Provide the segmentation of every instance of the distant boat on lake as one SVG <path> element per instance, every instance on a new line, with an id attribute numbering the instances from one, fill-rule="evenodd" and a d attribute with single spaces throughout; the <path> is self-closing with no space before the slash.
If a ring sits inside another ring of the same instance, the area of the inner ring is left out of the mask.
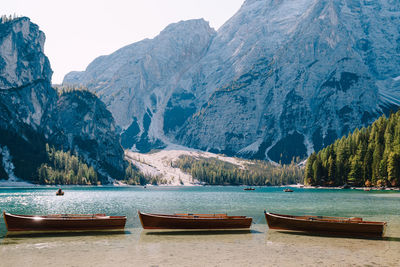
<path id="1" fill-rule="evenodd" d="M 174 214 L 170 215 L 164 214 L 160 214 L 142 213 L 138 211 L 139 218 L 143 228 L 146 229 L 210 229 L 237 229 L 250 228 L 252 222 L 252 218 L 244 216 L 229 216 L 226 214 Z"/>
<path id="2" fill-rule="evenodd" d="M 243 190 L 247 191 L 251 191 L 256 189 L 252 187 L 247 187 L 243 189 Z"/>
<path id="3" fill-rule="evenodd" d="M 3 211 L 3 215 L 5 222 L 8 231 L 65 231 L 83 230 L 87 231 L 124 229 L 126 221 L 126 216 L 108 216 L 105 214 L 60 214 L 41 216 L 43 215 L 21 215 L 11 214 Z"/>
<path id="4" fill-rule="evenodd" d="M 287 188 L 282 191 L 286 192 L 295 192 L 291 189 Z"/>
<path id="5" fill-rule="evenodd" d="M 59 188 L 56 193 L 56 196 L 63 196 L 64 194 L 64 190 L 63 192 L 61 188 Z"/>
<path id="6" fill-rule="evenodd" d="M 264 211 L 267 222 L 270 229 L 284 230 L 299 231 L 321 233 L 328 233 L 345 235 L 366 236 L 383 237 L 387 223 L 385 222 L 379 222 L 365 221 L 361 218 L 332 217 L 324 216 L 310 216 L 306 215 L 302 216 L 285 215 L 270 213 Z"/>

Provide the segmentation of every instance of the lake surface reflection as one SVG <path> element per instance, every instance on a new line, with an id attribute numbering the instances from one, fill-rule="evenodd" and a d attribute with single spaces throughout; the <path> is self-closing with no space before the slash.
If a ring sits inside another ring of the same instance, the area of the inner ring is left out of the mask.
<path id="1" fill-rule="evenodd" d="M 46 234 L 15 236 L 6 236 L 5 220 L 0 220 L 0 256 L 5 266 L 39 266 L 56 263 L 68 266 L 107 266 L 114 264 L 121 266 L 137 265 L 142 266 L 174 266 L 179 265 L 202 266 L 214 265 L 245 266 L 252 265 L 256 266 L 341 265 L 378 265 L 397 266 L 400 256 L 400 192 L 375 191 L 365 192 L 360 190 L 294 189 L 294 193 L 285 193 L 281 187 L 257 187 L 255 191 L 244 191 L 242 187 L 159 187 L 63 187 L 65 196 L 55 196 L 56 188 L 43 187 L 31 188 L 0 188 L 0 209 L 13 213 L 28 214 L 81 213 L 106 213 L 110 215 L 126 215 L 128 219 L 125 231 L 106 233 L 90 233 Z M 362 217 L 366 220 L 388 221 L 387 238 L 383 240 L 329 237 L 269 231 L 263 214 L 264 209 L 274 212 L 286 214 L 309 214 Z M 136 210 L 160 213 L 188 212 L 195 213 L 217 213 L 226 212 L 231 215 L 245 215 L 253 217 L 254 223 L 250 231 L 213 231 L 209 232 L 187 231 L 142 231 Z"/>

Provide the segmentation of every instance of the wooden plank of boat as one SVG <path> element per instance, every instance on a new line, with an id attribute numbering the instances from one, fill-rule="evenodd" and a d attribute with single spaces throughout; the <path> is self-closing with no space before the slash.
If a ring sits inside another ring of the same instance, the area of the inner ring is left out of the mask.
<path id="1" fill-rule="evenodd" d="M 143 228 L 146 229 L 237 229 L 250 228 L 252 222 L 252 218 L 244 216 L 229 216 L 226 214 L 174 214 L 170 215 L 166 214 L 160 214 L 142 213 L 138 211 L 139 218 Z"/>
<path id="2" fill-rule="evenodd" d="M 6 224 L 7 230 L 12 232 L 17 231 L 79 231 L 83 230 L 87 231 L 102 230 L 118 230 L 124 229 L 126 221 L 126 216 L 108 216 L 104 214 L 58 214 L 42 216 L 40 215 L 23 215 L 11 214 L 3 211 L 3 216 Z"/>
<path id="3" fill-rule="evenodd" d="M 324 216 L 298 216 L 277 214 L 264 211 L 267 222 L 270 229 L 312 232 L 326 233 L 361 236 L 370 236 L 381 237 L 384 235 L 387 223 L 385 222 L 381 222 L 365 221 L 361 218 L 332 217 Z"/>

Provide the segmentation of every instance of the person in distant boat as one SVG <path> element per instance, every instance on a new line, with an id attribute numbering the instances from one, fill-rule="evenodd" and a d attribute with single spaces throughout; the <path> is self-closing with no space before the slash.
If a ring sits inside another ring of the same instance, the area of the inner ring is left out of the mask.
<path id="1" fill-rule="evenodd" d="M 56 195 L 64 195 L 64 193 L 61 188 L 59 188 L 56 193 Z"/>

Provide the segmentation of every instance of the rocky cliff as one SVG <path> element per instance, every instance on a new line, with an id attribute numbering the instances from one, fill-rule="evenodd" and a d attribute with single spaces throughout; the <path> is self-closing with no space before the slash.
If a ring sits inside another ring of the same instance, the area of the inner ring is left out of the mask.
<path id="1" fill-rule="evenodd" d="M 396 80 L 400 73 L 398 49 L 400 6 L 386 1 L 360 3 L 356 1 L 307 1 L 246 1 L 243 7 L 220 31 L 224 32 L 224 28 L 237 28 L 245 18 L 255 32 L 260 32 L 258 36 L 247 33 L 242 40 L 254 40 L 253 47 L 246 46 L 251 51 L 256 49 L 269 48 L 253 56 L 248 53 L 237 60 L 249 62 L 249 69 L 237 73 L 236 77 L 221 84 L 210 84 L 208 77 L 204 92 L 212 92 L 206 103 L 195 116 L 191 117 L 180 131 L 178 137 L 181 143 L 205 149 L 223 151 L 228 154 L 240 154 L 267 158 L 277 161 L 289 162 L 294 156 L 304 157 L 314 150 L 318 150 L 357 127 L 369 124 L 381 114 L 391 109 L 396 110 L 400 103 L 399 84 Z M 250 14 L 248 10 L 257 11 L 248 19 Z M 205 64 L 210 61 L 205 57 Z M 256 23 L 263 19 L 264 23 Z"/>
<path id="2" fill-rule="evenodd" d="M 119 143 L 119 138 L 115 133 L 114 122 L 112 116 L 101 102 L 91 93 L 77 91 L 61 94 L 51 87 L 51 81 L 52 71 L 48 60 L 43 51 L 45 36 L 38 26 L 30 22 L 29 18 L 23 17 L 0 22 L 0 152 L 0 178 L 18 177 L 23 179 L 35 181 L 36 169 L 45 159 L 45 144 L 49 143 L 61 149 L 75 151 L 93 165 L 104 174 L 104 179 L 113 173 L 122 174 L 124 166 L 122 149 Z"/>
<path id="3" fill-rule="evenodd" d="M 98 58 L 90 64 L 86 72 L 68 74 L 63 82 L 70 84 L 85 84 L 91 90 L 102 93 L 101 97 L 115 117 L 122 118 L 131 105 L 138 109 L 134 114 L 144 113 L 116 121 L 125 134 L 125 146 L 141 150 L 140 141 L 146 138 L 181 144 L 205 150 L 235 155 L 288 162 L 294 157 L 303 158 L 314 150 L 318 150 L 357 127 L 369 124 L 380 115 L 397 109 L 400 104 L 400 3 L 388 0 L 376 1 L 333 0 L 247 0 L 238 12 L 215 33 L 206 27 L 204 31 L 195 31 L 190 23 L 182 22 L 169 27 L 180 25 L 179 31 L 170 31 L 169 39 L 185 39 L 185 44 L 193 42 L 194 38 L 200 38 L 204 42 L 195 42 L 199 49 L 188 49 L 171 42 L 163 56 L 168 57 L 173 50 L 173 58 L 184 58 L 191 53 L 193 61 L 181 68 L 170 68 L 167 62 L 158 60 L 155 65 L 147 64 L 137 58 L 154 58 L 151 48 L 160 44 L 160 36 L 165 36 L 164 32 L 152 40 L 145 40 L 122 49 L 108 56 Z M 139 47 L 137 55 L 118 58 L 119 54 L 130 47 Z M 163 93 L 152 96 L 153 81 L 158 81 Z M 108 70 L 112 70 L 112 74 L 95 71 L 106 62 Z M 137 69 L 137 63 L 148 68 Z M 185 33 L 187 28 L 191 29 L 191 34 Z"/>
<path id="4" fill-rule="evenodd" d="M 59 147 L 67 148 L 77 152 L 89 164 L 96 167 L 105 177 L 108 173 L 112 178 L 124 178 L 124 171 L 123 152 L 119 141 L 120 139 L 115 130 L 115 125 L 114 120 L 111 114 L 106 108 L 105 104 L 90 92 L 77 90 L 75 91 L 65 92 L 61 93 L 54 107 L 48 117 L 45 125 L 48 133 L 48 139 Z"/>
<path id="5" fill-rule="evenodd" d="M 169 141 L 164 136 L 164 128 L 176 124 L 180 124 L 195 111 L 195 107 L 190 104 L 176 116 L 165 119 L 164 114 L 168 112 L 167 102 L 175 90 L 183 74 L 191 68 L 204 56 L 215 33 L 204 20 L 190 20 L 169 25 L 158 36 L 151 40 L 147 39 L 122 48 L 110 55 L 100 57 L 90 64 L 84 72 L 72 72 L 65 76 L 63 84 L 83 85 L 96 92 L 112 113 L 118 126 L 122 129 L 122 144 L 126 147 L 146 151 L 155 146 L 161 146 Z M 194 99 L 193 95 L 181 95 L 182 101 Z"/>

